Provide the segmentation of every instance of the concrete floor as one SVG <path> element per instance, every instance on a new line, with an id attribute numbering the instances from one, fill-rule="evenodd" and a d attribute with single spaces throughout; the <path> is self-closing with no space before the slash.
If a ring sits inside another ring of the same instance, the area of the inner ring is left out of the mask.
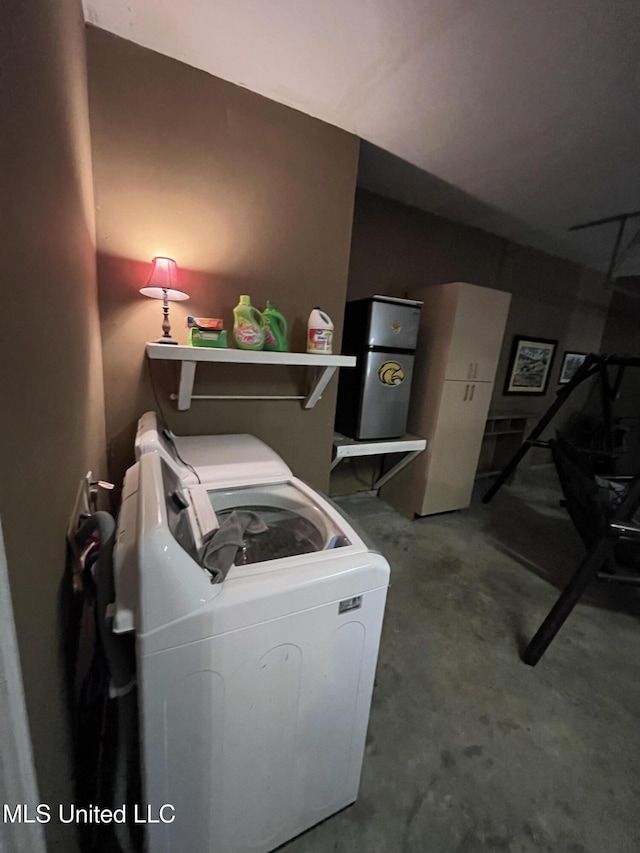
<path id="1" fill-rule="evenodd" d="M 488 507 L 475 500 L 470 510 L 408 522 L 377 498 L 353 496 L 339 501 L 372 537 L 391 563 L 392 572 L 359 799 L 356 804 L 281 848 L 284 853 L 326 853 L 332 851 L 379 853 L 475 853 L 480 851 L 514 853 L 636 853 L 640 848 L 640 637 L 637 592 L 598 586 L 586 595 L 536 668 L 520 663 L 518 652 L 543 619 L 584 550 L 558 501 L 555 482 L 547 472 L 534 483 L 504 488 Z"/>

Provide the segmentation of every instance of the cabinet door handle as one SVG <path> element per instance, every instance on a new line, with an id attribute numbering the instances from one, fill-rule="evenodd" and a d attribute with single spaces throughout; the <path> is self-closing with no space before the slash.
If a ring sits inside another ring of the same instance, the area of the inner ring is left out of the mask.
<path id="1" fill-rule="evenodd" d="M 467 401 L 469 392 L 469 387 L 471 387 L 467 384 L 465 387 L 464 400 L 462 401 Z"/>
<path id="2" fill-rule="evenodd" d="M 475 384 L 473 384 L 472 386 L 471 384 L 471 389 L 469 399 L 469 401 L 472 401 L 473 399 L 475 387 Z"/>
<path id="3" fill-rule="evenodd" d="M 479 363 L 477 362 L 476 361 L 475 366 L 473 378 L 476 379 L 477 377 Z"/>
<path id="4" fill-rule="evenodd" d="M 469 363 L 468 374 L 467 378 L 469 379 L 473 378 L 473 363 Z"/>

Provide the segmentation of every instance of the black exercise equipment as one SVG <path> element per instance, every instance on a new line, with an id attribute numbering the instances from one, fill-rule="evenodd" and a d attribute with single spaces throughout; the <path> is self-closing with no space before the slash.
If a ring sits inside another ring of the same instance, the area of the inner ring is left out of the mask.
<path id="1" fill-rule="evenodd" d="M 540 440 L 540 437 L 575 389 L 588 379 L 598 377 L 600 385 L 603 422 L 603 449 L 589 451 L 593 457 L 600 457 L 608 468 L 607 473 L 613 474 L 615 470 L 615 428 L 612 403 L 618 396 L 625 370 L 629 367 L 640 367 L 640 358 L 636 357 L 612 356 L 589 354 L 570 382 L 559 388 L 555 400 L 484 495 L 482 501 L 487 504 L 514 472 L 523 458 L 531 447 L 549 447 L 549 442 Z"/>
<path id="2" fill-rule="evenodd" d="M 551 451 L 564 495 L 564 503 L 587 548 L 587 554 L 522 655 L 522 660 L 532 667 L 538 662 L 592 580 L 598 580 L 640 586 L 640 575 L 619 568 L 620 563 L 637 571 L 640 566 L 640 524 L 636 523 L 640 504 L 640 477 L 614 478 L 616 459 L 615 427 L 612 404 L 618 397 L 626 367 L 640 367 L 640 358 L 589 354 L 570 382 L 559 389 L 555 400 L 484 495 L 482 501 L 487 504 L 516 469 L 530 447 L 548 447 Z M 601 448 L 590 448 L 587 457 L 559 436 L 555 440 L 541 441 L 540 437 L 575 389 L 586 380 L 599 376 L 603 427 Z M 616 268 L 640 240 L 640 228 L 621 252 L 623 234 L 628 221 L 640 217 L 640 210 L 575 225 L 570 230 L 578 230 L 616 222 L 619 227 L 604 285 L 611 286 Z M 599 462 L 598 471 L 606 470 L 607 477 L 599 477 L 596 471 Z M 608 371 L 615 367 L 616 372 L 612 382 Z M 637 275 L 630 284 L 636 285 Z M 623 286 L 619 290 L 629 293 Z"/>
<path id="3" fill-rule="evenodd" d="M 548 442 L 557 469 L 565 500 L 565 505 L 588 550 L 586 555 L 554 606 L 521 656 L 526 664 L 533 666 L 538 662 L 592 580 L 640 586 L 640 528 L 634 519 L 640 505 L 640 477 L 603 478 L 595 474 L 591 462 L 562 438 Z"/>

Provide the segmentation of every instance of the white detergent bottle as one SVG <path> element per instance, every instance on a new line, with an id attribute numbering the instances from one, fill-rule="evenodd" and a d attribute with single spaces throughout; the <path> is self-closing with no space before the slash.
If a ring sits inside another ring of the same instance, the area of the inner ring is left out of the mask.
<path id="1" fill-rule="evenodd" d="M 319 307 L 314 307 L 310 314 L 308 322 L 307 347 L 307 352 L 317 354 L 332 354 L 332 349 L 333 331 L 334 327 L 332 322 L 328 315 L 322 311 Z"/>

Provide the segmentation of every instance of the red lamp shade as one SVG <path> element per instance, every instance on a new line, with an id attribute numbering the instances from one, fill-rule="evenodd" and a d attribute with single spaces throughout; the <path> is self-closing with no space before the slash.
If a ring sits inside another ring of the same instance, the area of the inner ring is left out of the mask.
<path id="1" fill-rule="evenodd" d="M 178 268 L 174 259 L 163 257 L 155 257 L 152 262 L 152 268 L 146 285 L 139 292 L 146 296 L 159 299 L 167 299 L 171 301 L 183 301 L 189 298 L 188 294 L 178 288 Z"/>
<path id="2" fill-rule="evenodd" d="M 170 335 L 171 329 L 169 319 L 169 301 L 182 301 L 189 298 L 187 294 L 177 288 L 178 281 L 177 264 L 173 259 L 164 257 L 157 257 L 153 259 L 151 272 L 146 285 L 140 289 L 140 293 L 146 296 L 163 300 L 163 320 L 162 325 L 163 335 L 156 343 L 169 344 L 178 344 Z"/>

